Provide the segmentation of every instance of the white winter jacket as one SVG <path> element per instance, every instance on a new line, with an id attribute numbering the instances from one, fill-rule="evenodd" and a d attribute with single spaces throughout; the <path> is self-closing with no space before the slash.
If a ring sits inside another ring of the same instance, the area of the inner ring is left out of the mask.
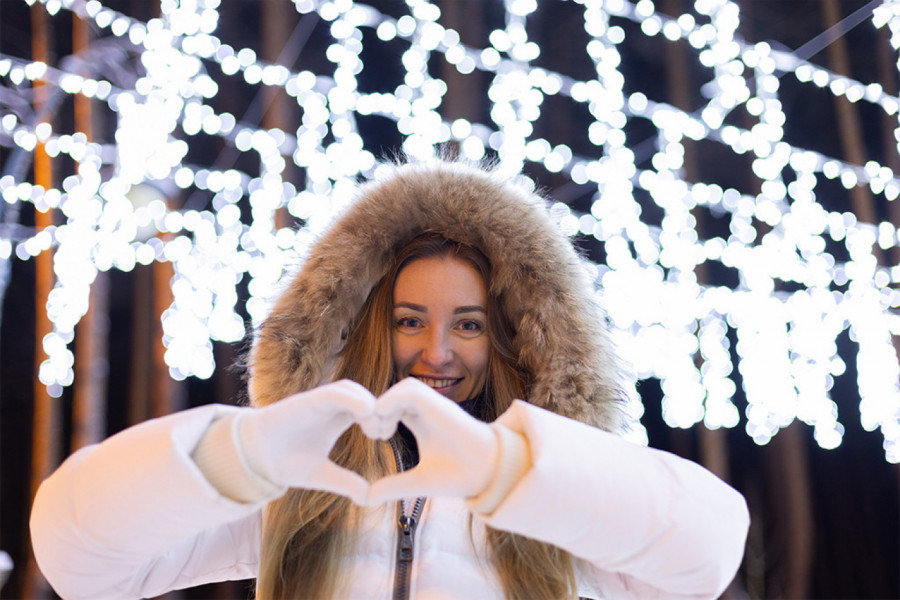
<path id="1" fill-rule="evenodd" d="M 636 445 L 608 433 L 518 401 L 497 422 L 526 437 L 533 465 L 490 516 L 475 517 L 474 544 L 469 536 L 467 505 L 459 498 L 431 498 L 425 503 L 416 537 L 410 597 L 422 599 L 459 598 L 502 598 L 502 591 L 490 567 L 482 561 L 483 523 L 560 546 L 575 556 L 579 595 L 592 598 L 716 598 L 733 578 L 741 559 L 748 521 L 745 503 L 738 493 L 699 466 L 670 454 Z M 236 408 L 212 405 L 149 421 L 74 454 L 39 489 L 32 517 L 32 538 L 38 564 L 56 591 L 64 598 L 140 598 L 208 582 L 255 577 L 257 570 L 261 506 L 240 504 L 223 497 L 206 480 L 189 456 L 211 422 Z M 360 534 L 356 553 L 348 558 L 338 598 L 391 598 L 397 531 L 395 507 L 369 509 Z"/>

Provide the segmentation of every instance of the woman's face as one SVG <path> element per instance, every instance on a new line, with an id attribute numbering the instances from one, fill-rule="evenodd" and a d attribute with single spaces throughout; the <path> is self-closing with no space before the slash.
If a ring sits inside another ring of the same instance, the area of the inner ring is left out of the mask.
<path id="1" fill-rule="evenodd" d="M 422 381 L 440 393 L 457 402 L 473 398 L 482 390 L 486 377 L 490 342 L 487 330 L 487 291 L 481 275 L 470 263 L 451 255 L 418 259 L 405 266 L 398 274 L 393 291 L 392 354 L 397 380 L 412 376 Z"/>

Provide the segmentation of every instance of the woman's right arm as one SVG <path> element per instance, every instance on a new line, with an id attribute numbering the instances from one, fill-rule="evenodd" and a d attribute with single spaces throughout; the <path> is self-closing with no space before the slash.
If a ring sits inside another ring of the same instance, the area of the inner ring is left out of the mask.
<path id="1" fill-rule="evenodd" d="M 236 502 L 220 494 L 202 474 L 190 455 L 212 423 L 238 409 L 231 407 L 210 405 L 147 421 L 122 432 L 97 445 L 84 448 L 69 457 L 57 471 L 42 483 L 36 496 L 31 517 L 32 542 L 38 565 L 55 590 L 64 598 L 145 597 L 210 581 L 254 577 L 256 572 L 262 502 L 253 504 Z"/>
<path id="2" fill-rule="evenodd" d="M 329 453 L 339 435 L 355 422 L 364 421 L 374 413 L 375 398 L 359 384 L 341 380 L 291 397 L 259 409 L 210 405 L 147 421 L 72 455 L 37 491 L 31 519 L 32 539 L 37 563 L 57 592 L 65 598 L 142 597 L 207 582 L 256 576 L 260 535 L 260 509 L 290 487 L 325 490 L 345 495 L 363 504 L 369 487 L 366 479 L 329 461 Z"/>

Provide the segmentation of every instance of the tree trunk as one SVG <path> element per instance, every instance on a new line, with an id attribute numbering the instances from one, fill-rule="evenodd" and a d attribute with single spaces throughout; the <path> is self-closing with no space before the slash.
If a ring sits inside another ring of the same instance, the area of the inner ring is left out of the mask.
<path id="1" fill-rule="evenodd" d="M 441 115 L 443 120 L 451 123 L 457 119 L 465 119 L 471 122 L 475 122 L 480 111 L 480 102 L 486 91 L 481 84 L 484 76 L 481 71 L 476 70 L 469 74 L 461 74 L 455 66 L 444 60 L 440 60 L 440 76 L 447 85 L 447 91 L 444 96 L 441 108 Z M 441 24 L 448 29 L 453 29 L 459 33 L 462 43 L 482 39 L 483 19 L 479 11 L 482 5 L 472 2 L 451 2 L 441 4 Z M 459 152 L 459 142 L 452 141 L 447 145 L 455 152 Z"/>
<path id="2" fill-rule="evenodd" d="M 71 452 L 102 439 L 105 435 L 106 394 L 108 365 L 107 344 L 108 320 L 108 275 L 99 271 L 91 287 L 88 309 L 76 328 L 75 363 L 75 379 L 73 392 Z M 89 142 L 94 138 L 92 121 L 93 117 L 91 98 L 81 95 L 74 95 L 75 129 L 84 133 Z M 73 54 L 85 53 L 90 46 L 88 22 L 73 15 Z"/>
<path id="3" fill-rule="evenodd" d="M 778 532 L 775 540 L 768 541 L 767 548 L 775 548 L 770 564 L 775 567 L 769 577 L 771 581 L 767 587 L 770 597 L 789 598 L 808 598 L 811 591 L 811 576 L 814 551 L 814 519 L 806 438 L 808 434 L 802 423 L 796 421 L 776 435 L 770 443 L 766 456 L 768 463 L 769 504 L 773 513 L 774 528 Z"/>
<path id="4" fill-rule="evenodd" d="M 835 95 L 834 99 L 839 136 L 846 160 L 853 164 L 863 166 L 866 161 L 866 152 L 862 137 L 862 127 L 856 106 L 848 101 L 845 97 Z M 862 185 L 856 185 L 850 191 L 852 209 L 859 221 L 876 225 L 877 219 L 873 199 L 869 187 Z M 839 75 L 850 76 L 850 63 L 846 43 L 843 37 L 839 37 L 827 46 L 829 62 L 832 70 Z M 822 5 L 823 15 L 823 25 L 825 30 L 837 24 L 841 19 L 839 0 L 824 0 Z"/>
<path id="5" fill-rule="evenodd" d="M 39 379 L 38 375 L 41 364 L 47 357 L 42 344 L 44 337 L 52 332 L 52 325 L 46 310 L 47 299 L 54 286 L 53 257 L 52 249 L 48 249 L 35 257 L 35 327 L 34 404 L 32 450 L 31 494 L 32 501 L 40 483 L 52 472 L 58 461 L 59 409 L 57 399 L 51 397 L 46 387 Z M 46 9 L 38 3 L 31 9 L 33 59 L 50 65 L 49 26 Z M 48 586 L 37 566 L 29 543 L 25 579 L 25 596 L 33 598 L 44 597 L 48 592 Z M 52 161 L 45 151 L 43 144 L 38 143 L 34 152 L 34 180 L 36 185 L 49 189 L 53 187 Z M 42 81 L 34 81 L 34 113 L 39 114 L 47 100 L 47 88 Z M 43 212 L 35 209 L 35 231 L 45 230 L 53 224 L 52 211 Z"/>

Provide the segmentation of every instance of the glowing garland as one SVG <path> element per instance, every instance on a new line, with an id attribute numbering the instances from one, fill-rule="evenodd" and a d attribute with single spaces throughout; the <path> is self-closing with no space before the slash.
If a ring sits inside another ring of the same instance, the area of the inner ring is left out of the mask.
<path id="1" fill-rule="evenodd" d="M 213 371 L 212 340 L 236 341 L 245 329 L 235 310 L 238 283 L 248 277 L 247 313 L 258 324 L 292 265 L 351 194 L 356 175 L 378 176 L 376 162 L 357 133 L 356 115 L 377 114 L 395 120 L 408 155 L 429 155 L 436 145 L 455 139 L 466 156 L 477 160 L 490 147 L 512 173 L 530 161 L 598 189 L 589 214 L 581 214 L 558 202 L 551 211 L 565 233 L 591 235 L 604 244 L 608 263 L 596 266 L 596 279 L 619 345 L 641 378 L 658 377 L 663 387 L 663 416 L 670 426 L 734 427 L 739 423 L 732 369 L 739 368 L 747 397 L 746 430 L 760 444 L 797 418 L 813 426 L 818 444 L 829 449 L 840 445 L 843 429 L 829 391 L 845 368 L 834 341 L 846 329 L 857 344 L 861 422 L 867 430 L 882 429 L 887 460 L 900 463 L 900 370 L 891 337 L 900 334 L 900 267 L 878 266 L 873 250 L 897 247 L 897 229 L 889 223 L 858 223 L 851 213 L 828 213 L 816 201 L 817 175 L 839 180 L 847 190 L 862 184 L 891 201 L 900 194 L 900 183 L 891 169 L 873 162 L 856 166 L 783 142 L 778 75 L 786 73 L 855 102 L 866 101 L 895 116 L 899 103 L 876 83 L 865 85 L 761 44 L 750 45 L 735 37 L 740 15 L 736 3 L 720 0 L 697 0 L 694 11 L 673 18 L 657 13 L 651 1 L 583 0 L 588 54 L 596 67 L 596 78 L 586 82 L 529 65 L 541 51 L 529 38 L 524 24 L 537 5 L 533 0 L 505 0 L 506 26 L 490 33 L 488 49 L 461 45 L 458 33 L 439 24 L 440 9 L 424 0 L 408 0 L 409 14 L 394 20 L 361 3 L 294 0 L 299 13 L 316 12 L 329 26 L 334 41 L 325 54 L 335 68 L 331 74 L 297 73 L 258 60 L 252 48 L 235 49 L 215 37 L 219 0 L 162 1 L 162 17 L 144 24 L 92 0 L 43 1 L 49 13 L 70 9 L 138 48 L 146 72 L 131 89 L 13 57 L 0 56 L 0 75 L 15 85 L 40 79 L 107 104 L 120 118 L 114 147 L 89 142 L 79 133 L 59 135 L 46 123 L 20 124 L 12 114 L 0 115 L 0 137 L 29 153 L 40 140 L 50 155 L 69 154 L 79 165 L 59 190 L 44 190 L 8 175 L 0 178 L 0 195 L 6 203 L 31 202 L 40 210 L 59 208 L 67 222 L 15 243 L 0 239 L 0 257 L 25 259 L 55 246 L 56 287 L 47 305 L 55 331 L 43 341 L 48 356 L 39 375 L 54 396 L 73 381 L 71 342 L 97 271 L 165 260 L 174 264 L 173 304 L 163 316 L 166 356 L 173 377 L 209 377 Z M 714 75 L 704 88 L 710 102 L 694 115 L 650 100 L 638 92 L 625 97 L 618 48 L 626 33 L 611 18 L 634 20 L 645 35 L 688 41 Z M 294 133 L 250 127 L 214 110 L 217 86 L 204 71 L 204 61 L 252 85 L 281 86 L 302 108 L 301 124 Z M 682 175 L 685 138 L 711 140 L 737 153 L 752 153 L 754 173 L 763 181 L 760 195 L 752 196 L 700 182 L 685 182 Z M 428 58 L 437 51 L 463 75 L 478 69 L 494 74 L 488 92 L 493 124 L 443 120 L 439 111 L 447 86 L 427 73 Z M 586 158 L 532 135 L 545 97 L 559 93 L 587 106 L 594 120 L 586 134 L 602 151 L 601 159 Z M 374 29 L 378 40 L 406 39 L 403 82 L 390 94 L 365 94 L 357 89 L 364 28 Z M 240 151 L 258 155 L 259 176 L 183 164 L 187 138 L 201 134 L 221 136 Z M 650 169 L 638 169 L 622 128 L 635 117 L 650 120 L 659 132 Z M 159 190 L 167 181 L 182 189 L 211 191 L 213 210 L 170 210 Z M 699 240 L 692 211 L 699 206 L 730 217 L 730 237 Z M 714 260 L 741 273 L 736 289 L 698 283 L 696 268 Z M 645 189 L 666 214 L 659 227 L 643 223 L 633 189 Z M 900 46 L 900 8 L 888 2 L 874 12 L 873 25 L 891 27 L 893 48 Z M 748 131 L 723 123 L 727 114 L 740 104 L 759 121 Z M 288 158 L 306 171 L 306 188 L 298 191 L 281 177 Z M 299 231 L 276 227 L 275 214 L 281 207 L 306 224 Z M 825 249 L 825 236 L 846 246 L 850 259 L 841 265 Z M 775 292 L 776 279 L 801 284 L 798 292 Z M 728 330 L 736 332 L 738 364 L 732 363 Z M 249 202 L 253 219 L 243 224 L 238 203 Z M 772 228 L 761 239 L 753 218 Z M 780 176 L 786 169 L 797 175 L 789 185 Z M 115 175 L 100 175 L 103 165 L 115 165 Z"/>

